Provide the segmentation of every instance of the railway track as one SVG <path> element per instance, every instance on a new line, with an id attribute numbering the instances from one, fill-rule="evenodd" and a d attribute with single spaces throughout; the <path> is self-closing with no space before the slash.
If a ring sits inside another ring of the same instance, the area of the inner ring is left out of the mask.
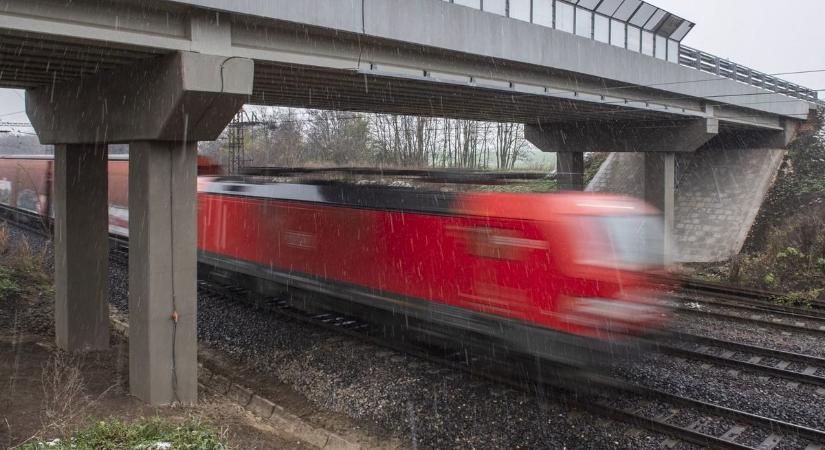
<path id="1" fill-rule="evenodd" d="M 760 306 L 741 304 L 724 300 L 717 300 L 705 297 L 700 298 L 677 296 L 672 308 L 681 313 L 693 315 L 708 316 L 732 321 L 749 323 L 763 326 L 813 334 L 825 334 L 825 315 L 817 312 L 796 309 L 792 310 L 787 308 L 774 308 L 768 305 Z"/>
<path id="2" fill-rule="evenodd" d="M 443 367 L 459 371 L 474 377 L 498 383 L 522 390 L 527 389 L 544 395 L 551 394 L 578 409 L 671 436 L 676 439 L 704 447 L 726 449 L 770 449 L 782 442 L 793 441 L 801 444 L 800 449 L 811 450 L 825 450 L 825 432 L 807 427 L 677 395 L 611 378 L 564 372 L 539 373 L 531 361 L 520 361 L 515 365 L 477 355 L 466 349 L 447 351 L 416 345 L 398 338 L 402 333 L 377 327 L 353 318 L 331 313 L 306 313 L 293 307 L 285 300 L 258 297 L 241 287 L 221 285 L 202 280 L 199 287 L 202 292 L 228 300 L 245 302 L 256 308 L 267 310 L 287 319 L 313 325 L 401 353 L 409 354 Z M 749 367 L 787 378 L 805 377 L 806 382 L 812 382 L 813 377 L 751 363 Z M 795 361 L 814 362 L 803 356 L 732 343 L 747 351 L 786 357 L 794 355 Z M 721 420 L 729 421 L 733 424 L 721 434 L 710 433 L 702 426 Z M 611 404 L 610 395 L 636 399 L 634 407 L 618 408 Z M 764 434 L 756 446 L 736 441 L 747 433 L 754 435 Z M 667 412 L 660 414 L 649 414 L 650 405 L 655 403 Z M 686 414 L 695 416 L 698 411 L 699 417 L 687 423 L 680 423 L 680 418 Z M 684 355 L 695 357 L 701 353 L 684 350 Z M 394 335 L 395 339 L 389 340 L 384 337 L 388 333 Z M 737 364 L 736 359 L 724 359 L 731 364 Z M 706 355 L 718 362 L 722 360 L 712 355 Z M 722 341 L 712 340 L 717 346 Z M 533 372 L 526 378 L 525 372 Z"/>
<path id="3" fill-rule="evenodd" d="M 664 342 L 655 344 L 660 351 L 675 356 L 706 361 L 710 363 L 784 379 L 794 383 L 803 383 L 819 387 L 825 387 L 825 371 L 825 359 L 812 356 L 745 344 L 719 339 L 685 333 L 674 333 Z"/>
<path id="4" fill-rule="evenodd" d="M 261 297 L 240 286 L 222 285 L 203 279 L 199 284 L 199 293 L 228 300 L 240 301 L 276 314 L 288 320 L 310 324 L 395 351 L 412 355 L 442 367 L 457 370 L 472 376 L 520 389 L 528 389 L 544 394 L 551 393 L 578 409 L 664 434 L 676 439 L 703 447 L 726 449 L 771 449 L 784 442 L 806 450 L 825 450 L 825 432 L 807 427 L 745 412 L 629 383 L 622 380 L 589 375 L 584 380 L 581 373 L 554 372 L 549 377 L 542 373 L 526 382 L 524 368 L 536 370 L 529 361 L 514 373 L 513 366 L 469 353 L 430 346 L 421 347 L 404 338 L 402 332 L 372 325 L 354 318 L 324 312 L 310 313 L 294 308 L 287 300 Z M 822 368 L 822 359 L 695 336 L 679 335 L 674 337 L 681 342 L 704 343 L 704 347 L 735 348 L 741 353 L 756 354 L 807 365 L 802 372 L 788 370 L 789 364 L 784 367 L 762 365 L 752 357 L 746 364 L 730 356 L 715 355 L 701 349 L 686 349 L 677 345 L 659 346 L 665 351 L 692 358 L 704 358 L 720 364 L 730 364 L 780 377 L 818 385 L 822 379 L 809 371 L 815 364 Z M 128 251 L 123 240 L 116 240 L 111 255 L 122 264 L 128 261 Z M 634 400 L 629 407 L 616 407 L 607 392 Z M 729 421 L 730 426 L 720 433 L 709 431 L 705 424 Z M 30 231 L 45 235 L 43 226 L 23 226 Z M 748 442 L 742 442 L 742 436 L 749 435 Z M 684 423 L 683 416 L 695 417 Z M 386 339 L 388 331 L 395 339 Z M 759 437 L 756 445 L 753 436 Z M 672 439 L 668 445 L 677 443 Z"/>
<path id="5" fill-rule="evenodd" d="M 783 297 L 782 293 L 736 286 L 732 286 L 698 280 L 687 277 L 675 277 L 683 293 L 701 297 L 709 297 L 716 300 L 751 306 L 778 312 L 785 312 L 809 314 L 825 317 L 825 301 L 814 301 L 802 307 L 798 306 L 777 304 L 776 300 Z"/>

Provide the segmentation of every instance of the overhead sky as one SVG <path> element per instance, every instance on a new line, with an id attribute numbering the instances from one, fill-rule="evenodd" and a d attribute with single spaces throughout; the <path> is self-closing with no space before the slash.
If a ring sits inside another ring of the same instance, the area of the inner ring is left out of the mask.
<path id="1" fill-rule="evenodd" d="M 780 76 L 785 79 L 813 89 L 825 89 L 825 0 L 647 0 L 652 3 L 696 23 L 695 27 L 685 40 L 684 44 L 731 60 L 768 74 L 813 70 L 823 70 L 817 73 Z M 21 91 L 0 90 L 0 122 L 27 122 Z M 819 96 L 825 99 L 825 90 Z"/>

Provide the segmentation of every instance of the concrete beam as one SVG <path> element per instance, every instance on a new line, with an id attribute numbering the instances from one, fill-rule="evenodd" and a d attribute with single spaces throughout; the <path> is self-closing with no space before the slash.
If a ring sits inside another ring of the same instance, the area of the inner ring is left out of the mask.
<path id="1" fill-rule="evenodd" d="M 180 141 L 185 142 L 216 139 L 234 115 L 247 100 L 252 92 L 254 65 L 250 59 L 217 56 L 186 52 L 178 52 L 121 70 L 103 73 L 76 81 L 57 84 L 27 91 L 26 100 L 27 113 L 42 144 L 109 143 L 126 143 L 137 140 Z"/>
<path id="2" fill-rule="evenodd" d="M 576 152 L 559 152 L 557 155 L 557 180 L 559 189 L 565 191 L 584 191 L 584 153 Z"/>
<path id="3" fill-rule="evenodd" d="M 108 174 L 107 167 L 108 153 L 106 145 L 56 145 L 55 150 L 54 168 L 55 256 L 55 325 L 57 346 L 69 352 L 103 350 L 109 345 L 108 296 Z"/>
<path id="4" fill-rule="evenodd" d="M 738 149 L 743 149 L 752 150 L 757 149 L 768 150 L 785 149 L 795 140 L 802 123 L 789 121 L 783 121 L 782 130 L 733 129 L 721 132 L 706 144 L 706 148 L 723 149 L 729 150 Z"/>
<path id="5" fill-rule="evenodd" d="M 197 308 L 196 285 L 197 266 L 196 251 L 196 217 L 197 143 L 139 142 L 130 145 L 129 178 L 130 246 L 129 256 L 130 390 L 133 395 L 153 405 L 164 405 L 176 403 L 193 404 L 197 401 Z"/>
<path id="6" fill-rule="evenodd" d="M 653 122 L 616 121 L 603 123 L 581 122 L 525 125 L 525 138 L 544 152 L 668 152 L 672 153 L 693 152 L 719 133 L 719 125 L 717 119 L 703 118 L 660 123 Z"/>

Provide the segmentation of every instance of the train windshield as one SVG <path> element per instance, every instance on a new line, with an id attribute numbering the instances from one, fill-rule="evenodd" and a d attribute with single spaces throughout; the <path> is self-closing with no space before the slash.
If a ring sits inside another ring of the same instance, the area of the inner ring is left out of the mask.
<path id="1" fill-rule="evenodd" d="M 615 216 L 587 217 L 586 221 L 595 221 L 597 226 L 602 232 L 594 234 L 600 238 L 591 239 L 583 245 L 584 250 L 580 262 L 584 264 L 629 269 L 634 269 L 661 266 L 665 263 L 664 252 L 664 229 L 661 217 L 652 215 L 633 215 L 629 216 Z"/>

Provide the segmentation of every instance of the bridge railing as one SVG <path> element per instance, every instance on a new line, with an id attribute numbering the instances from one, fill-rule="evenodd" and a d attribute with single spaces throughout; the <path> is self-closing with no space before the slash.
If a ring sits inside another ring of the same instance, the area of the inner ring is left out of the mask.
<path id="1" fill-rule="evenodd" d="M 825 103 L 818 99 L 817 91 L 781 79 L 696 49 L 680 44 L 679 57 L 679 64 L 690 67 L 701 71 L 728 78 L 770 91 L 817 103 L 821 105 Z"/>

